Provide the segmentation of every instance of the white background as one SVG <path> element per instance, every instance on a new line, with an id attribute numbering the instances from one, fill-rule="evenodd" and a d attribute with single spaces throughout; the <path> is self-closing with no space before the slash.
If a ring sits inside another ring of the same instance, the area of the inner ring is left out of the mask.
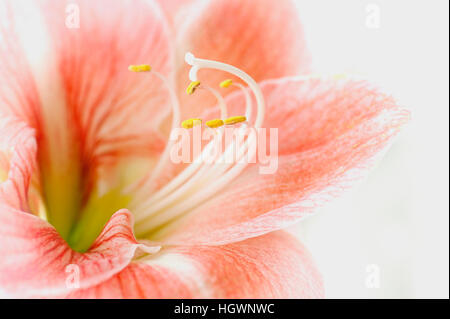
<path id="1" fill-rule="evenodd" d="M 412 120 L 396 140 L 389 152 L 361 185 L 292 229 L 309 248 L 324 276 L 327 297 L 380 298 L 449 298 L 449 88 L 449 2 L 445 0 L 423 1 L 390 0 L 380 1 L 345 0 L 298 0 L 298 4 L 307 39 L 313 58 L 314 71 L 326 73 L 348 73 L 362 76 L 378 84 L 395 97 L 399 103 L 412 111 Z M 368 288 L 366 266 L 376 264 L 380 271 L 380 288 Z M 369 14 L 374 13 L 373 4 L 379 9 L 379 28 L 371 28 Z"/>

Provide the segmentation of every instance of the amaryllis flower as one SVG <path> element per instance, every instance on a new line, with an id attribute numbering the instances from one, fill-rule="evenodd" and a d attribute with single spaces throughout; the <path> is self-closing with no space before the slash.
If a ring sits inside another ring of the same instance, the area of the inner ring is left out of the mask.
<path id="1" fill-rule="evenodd" d="M 0 10 L 0 278 L 0 294 L 11 297 L 147 297 L 185 298 L 192 297 L 322 297 L 324 292 L 322 280 L 307 250 L 294 238 L 281 230 L 307 216 L 319 205 L 338 195 L 364 172 L 397 132 L 408 116 L 393 100 L 365 82 L 339 78 L 317 78 L 297 75 L 309 73 L 309 59 L 294 6 L 288 1 L 241 1 L 237 0 L 195 1 L 77 1 L 75 6 L 67 7 L 64 1 L 3 1 Z M 217 103 L 226 105 L 228 116 L 244 116 L 251 108 L 252 114 L 244 125 L 278 129 L 278 168 L 274 174 L 260 174 L 258 163 L 226 165 L 185 163 L 176 164 L 168 158 L 169 133 L 184 120 L 191 118 L 212 119 L 221 117 Z M 184 89 L 197 78 L 203 88 L 188 96 Z M 144 73 L 133 73 L 126 69 L 133 64 L 149 64 Z M 227 83 L 228 88 L 219 88 L 219 82 L 230 79 Z"/>

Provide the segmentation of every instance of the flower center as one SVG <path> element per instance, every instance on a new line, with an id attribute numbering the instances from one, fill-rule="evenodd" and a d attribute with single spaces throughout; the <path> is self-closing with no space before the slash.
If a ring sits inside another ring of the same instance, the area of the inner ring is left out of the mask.
<path id="1" fill-rule="evenodd" d="M 264 120 L 265 105 L 261 90 L 255 81 L 243 71 L 233 66 L 219 62 L 196 58 L 189 52 L 184 59 L 191 67 L 189 75 L 191 82 L 187 88 L 187 94 L 194 94 L 196 90 L 206 90 L 216 98 L 220 112 L 220 118 L 206 119 L 205 124 L 208 130 L 212 130 L 214 138 L 205 145 L 196 159 L 165 185 L 155 191 L 154 185 L 171 159 L 171 151 L 177 142 L 170 138 L 153 169 L 132 183 L 120 184 L 109 183 L 106 188 L 102 188 L 98 180 L 94 180 L 85 164 L 76 160 L 81 152 L 70 141 L 76 141 L 76 132 L 56 144 L 51 138 L 45 139 L 40 145 L 40 175 L 42 176 L 46 218 L 51 222 L 72 248 L 78 251 L 86 251 L 97 237 L 113 213 L 122 208 L 127 208 L 136 216 L 135 232 L 138 238 L 154 239 L 175 225 L 174 221 L 184 216 L 225 187 L 243 171 L 250 161 L 245 160 L 256 147 L 256 139 L 254 135 L 246 135 L 245 130 L 250 127 L 259 128 Z M 239 114 L 229 117 L 226 102 L 217 89 L 201 84 L 197 77 L 197 72 L 202 69 L 211 69 L 228 72 L 244 82 L 240 83 L 226 80 L 219 84 L 221 88 L 236 87 L 242 91 L 245 98 L 245 115 Z M 202 127 L 203 119 L 189 119 L 181 123 L 179 101 L 170 81 L 148 65 L 134 65 L 129 67 L 130 71 L 153 75 L 162 83 L 170 98 L 172 113 L 172 131 L 181 125 L 185 129 L 196 129 Z M 241 144 L 233 140 L 225 144 L 225 149 L 214 153 L 212 161 L 206 162 L 200 159 L 211 153 L 225 137 L 225 131 L 230 128 L 237 131 L 241 138 Z M 60 127 L 47 127 L 47 136 L 52 137 Z M 250 91 L 254 96 L 256 113 L 253 118 L 253 101 Z M 0 182 L 3 177 L 0 157 Z M 61 145 L 71 151 L 61 152 Z"/>

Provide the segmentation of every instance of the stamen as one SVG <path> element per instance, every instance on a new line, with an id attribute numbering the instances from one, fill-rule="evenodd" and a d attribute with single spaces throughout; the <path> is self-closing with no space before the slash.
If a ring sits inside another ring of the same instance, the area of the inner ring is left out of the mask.
<path id="1" fill-rule="evenodd" d="M 244 116 L 234 116 L 225 120 L 224 123 L 227 125 L 231 125 L 246 121 L 246 117 Z"/>
<path id="2" fill-rule="evenodd" d="M 130 65 L 128 68 L 129 71 L 136 72 L 150 72 L 151 70 L 151 66 L 146 64 L 141 64 L 143 65 Z"/>
<path id="3" fill-rule="evenodd" d="M 187 167 L 182 173 L 153 195 L 144 203 L 136 217 L 136 231 L 138 235 L 143 235 L 171 221 L 176 217 L 182 215 L 197 206 L 231 182 L 249 163 L 240 161 L 247 154 L 253 156 L 249 151 L 250 146 L 255 147 L 255 137 L 251 135 L 244 139 L 244 144 L 238 147 L 236 160 L 233 160 L 235 141 L 231 142 L 223 153 L 219 155 L 220 159 L 216 157 L 212 165 L 208 164 L 203 165 L 196 161 Z M 191 53 L 187 53 L 184 60 L 192 66 L 189 76 L 192 81 L 185 92 L 192 94 L 197 88 L 201 88 L 200 83 L 197 79 L 197 74 L 200 69 L 207 68 L 224 71 L 232 74 L 243 80 L 253 92 L 257 105 L 257 112 L 254 127 L 261 127 L 264 119 L 265 105 L 262 93 L 258 85 L 248 74 L 233 66 L 219 62 L 195 58 Z M 228 118 L 222 114 L 222 118 L 209 121 L 205 124 L 210 127 L 219 127 L 217 138 L 222 139 L 222 126 L 226 123 L 230 125 L 246 121 L 250 118 L 252 107 L 252 102 L 248 89 L 239 83 L 234 83 L 231 79 L 220 82 L 220 87 L 226 88 L 232 85 L 239 87 L 244 93 L 246 100 L 246 116 L 235 116 Z M 201 153 L 209 152 L 213 146 L 214 141 L 211 141 Z M 245 123 L 239 132 L 245 133 L 246 124 Z M 218 97 L 220 105 L 224 98 Z M 211 186 L 211 180 L 216 181 Z M 212 88 L 207 88 L 213 93 Z M 224 163 L 222 159 L 228 159 Z"/>
<path id="4" fill-rule="evenodd" d="M 220 127 L 224 125 L 224 121 L 221 119 L 212 119 L 214 120 L 210 120 L 205 123 L 208 127 L 212 128 L 216 128 Z"/>
<path id="5" fill-rule="evenodd" d="M 188 119 L 182 122 L 182 127 L 186 129 L 190 129 L 194 127 L 194 126 L 201 125 L 202 121 L 203 120 L 196 118 L 192 118 L 194 119 Z"/>
<path id="6" fill-rule="evenodd" d="M 198 81 L 192 81 L 186 89 L 186 93 L 189 95 L 193 94 L 198 86 L 200 85 L 200 82 Z"/>
<path id="7" fill-rule="evenodd" d="M 200 86 L 200 82 L 196 81 L 191 83 L 187 90 L 188 91 L 192 92 L 191 94 L 197 89 L 205 89 L 207 90 L 215 96 L 218 101 L 219 107 L 221 111 L 221 117 L 226 119 L 227 115 L 227 108 L 224 100 L 220 93 L 216 90 L 208 86 L 204 86 L 204 85 Z M 187 120 L 182 123 L 182 127 L 188 129 L 193 127 L 189 124 L 191 124 L 190 120 L 199 120 L 202 121 L 199 119 L 192 119 L 188 120 Z M 217 121 L 217 123 L 209 121 L 211 125 L 215 125 L 219 123 Z M 191 90 L 190 86 L 193 85 L 194 82 L 195 88 Z M 223 123 L 220 125 L 214 127 L 218 127 L 223 125 Z M 202 123 L 201 122 L 197 124 L 197 125 Z M 207 121 L 206 125 L 208 125 L 209 126 Z M 196 126 L 195 124 L 192 126 Z"/>

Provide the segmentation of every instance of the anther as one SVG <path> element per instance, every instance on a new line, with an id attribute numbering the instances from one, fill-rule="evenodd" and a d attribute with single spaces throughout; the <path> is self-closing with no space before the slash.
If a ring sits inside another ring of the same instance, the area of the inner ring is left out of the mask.
<path id="1" fill-rule="evenodd" d="M 238 123 L 247 121 L 245 116 L 234 116 L 227 118 L 224 122 L 224 124 L 229 125 L 237 124 Z"/>
<path id="2" fill-rule="evenodd" d="M 143 64 L 141 65 L 130 65 L 128 68 L 129 71 L 136 72 L 150 72 L 151 70 L 151 66 L 149 65 Z"/>
<path id="3" fill-rule="evenodd" d="M 192 81 L 186 89 L 186 93 L 189 95 L 193 94 L 200 84 L 200 82 L 198 81 Z"/>
<path id="4" fill-rule="evenodd" d="M 193 119 L 188 119 L 182 122 L 182 124 L 181 124 L 183 128 L 188 129 L 195 127 L 193 126 L 201 125 L 202 121 L 201 119 L 195 118 L 191 118 Z"/>
<path id="5" fill-rule="evenodd" d="M 212 128 L 216 128 L 220 127 L 224 125 L 224 121 L 220 119 L 215 119 L 208 121 L 205 123 L 208 127 Z"/>
<path id="6" fill-rule="evenodd" d="M 228 88 L 231 84 L 232 86 L 233 82 L 232 79 L 227 79 L 223 81 L 218 85 L 222 88 Z"/>

